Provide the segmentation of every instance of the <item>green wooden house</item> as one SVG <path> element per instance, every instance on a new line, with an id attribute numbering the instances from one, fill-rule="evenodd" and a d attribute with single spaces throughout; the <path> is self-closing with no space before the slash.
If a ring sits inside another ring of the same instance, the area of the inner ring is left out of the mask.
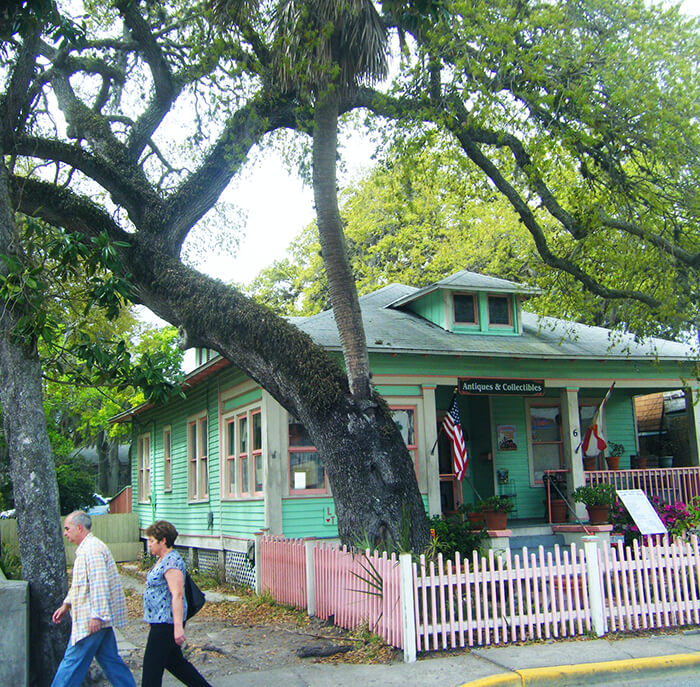
<path id="1" fill-rule="evenodd" d="M 686 388 L 691 401 L 698 395 L 696 368 L 685 345 L 657 339 L 641 344 L 628 335 L 611 338 L 608 330 L 532 315 L 521 307 L 534 290 L 521 284 L 464 271 L 422 289 L 393 284 L 360 298 L 375 385 L 393 410 L 415 465 L 417 479 L 429 514 L 451 513 L 461 503 L 494 494 L 511 494 L 515 502 L 514 523 L 544 519 L 543 471 L 565 469 L 569 488 L 585 483 L 580 448 L 582 435 L 613 380 L 616 386 L 604 410 L 604 436 L 625 446 L 621 467 L 630 468 L 630 457 L 638 452 L 634 396 L 670 389 Z M 115 420 L 133 422 L 133 501 L 142 529 L 158 518 L 173 521 L 180 533 L 178 544 L 197 552 L 200 567 L 225 564 L 228 576 L 245 575 L 247 552 L 254 533 L 264 528 L 287 537 L 337 537 L 333 497 L 325 477 L 322 462 L 303 426 L 266 392 L 227 361 L 208 351 L 198 351 L 197 367 L 186 377 L 185 396 L 160 406 L 144 405 L 122 414 Z M 466 477 L 461 483 L 454 477 L 450 444 L 439 428 L 456 388 L 461 420 L 470 456 Z M 331 311 L 306 318 L 295 318 L 291 321 L 334 355 L 341 356 L 339 338 Z M 693 402 L 687 403 L 689 418 L 687 465 L 698 466 L 699 409 Z"/>

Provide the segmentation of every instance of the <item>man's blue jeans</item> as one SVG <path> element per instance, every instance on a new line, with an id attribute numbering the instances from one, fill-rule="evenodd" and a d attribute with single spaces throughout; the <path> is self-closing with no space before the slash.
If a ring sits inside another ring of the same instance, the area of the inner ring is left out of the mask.
<path id="1" fill-rule="evenodd" d="M 82 639 L 74 645 L 67 647 L 64 657 L 58 668 L 51 687 L 80 687 L 89 669 L 93 656 L 97 659 L 105 674 L 114 687 L 135 687 L 135 681 L 129 669 L 118 654 L 115 636 L 112 627 L 107 627 Z"/>

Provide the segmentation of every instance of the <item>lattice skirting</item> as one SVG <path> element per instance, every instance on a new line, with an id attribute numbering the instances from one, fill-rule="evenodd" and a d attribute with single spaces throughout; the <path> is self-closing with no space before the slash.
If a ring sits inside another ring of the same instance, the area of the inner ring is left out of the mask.
<path id="1" fill-rule="evenodd" d="M 226 551 L 225 558 L 226 578 L 227 582 L 241 584 L 254 588 L 255 586 L 255 572 L 254 567 L 250 562 L 246 553 L 242 552 Z"/>

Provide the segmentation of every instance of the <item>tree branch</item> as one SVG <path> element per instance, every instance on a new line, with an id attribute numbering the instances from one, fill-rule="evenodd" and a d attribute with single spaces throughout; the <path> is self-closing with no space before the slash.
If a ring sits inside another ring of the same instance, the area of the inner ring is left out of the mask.
<path id="1" fill-rule="evenodd" d="M 292 128 L 296 126 L 296 103 L 290 98 L 277 99 L 271 94 L 264 92 L 236 112 L 198 170 L 191 174 L 168 199 L 168 210 L 165 223 L 168 227 L 169 243 L 174 254 L 178 251 L 191 227 L 213 206 L 233 175 L 244 163 L 252 146 L 259 142 L 266 133 L 284 127 Z"/>
<path id="2" fill-rule="evenodd" d="M 170 109 L 178 94 L 181 87 L 173 75 L 162 51 L 149 26 L 138 10 L 138 3 L 120 0 L 117 4 L 127 26 L 140 48 L 141 53 L 149 66 L 153 79 L 155 94 L 147 109 L 139 119 L 131 134 L 127 147 L 130 160 L 138 160 L 153 133 Z"/>

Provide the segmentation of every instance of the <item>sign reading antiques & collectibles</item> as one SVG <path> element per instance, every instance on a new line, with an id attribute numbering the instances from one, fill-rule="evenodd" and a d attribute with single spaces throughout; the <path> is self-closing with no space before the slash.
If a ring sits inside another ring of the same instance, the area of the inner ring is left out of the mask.
<path id="1" fill-rule="evenodd" d="M 498 378 L 464 377 L 460 377 L 458 381 L 458 389 L 461 394 L 474 395 L 519 395 L 538 396 L 544 394 L 545 386 L 543 379 L 520 379 Z"/>

